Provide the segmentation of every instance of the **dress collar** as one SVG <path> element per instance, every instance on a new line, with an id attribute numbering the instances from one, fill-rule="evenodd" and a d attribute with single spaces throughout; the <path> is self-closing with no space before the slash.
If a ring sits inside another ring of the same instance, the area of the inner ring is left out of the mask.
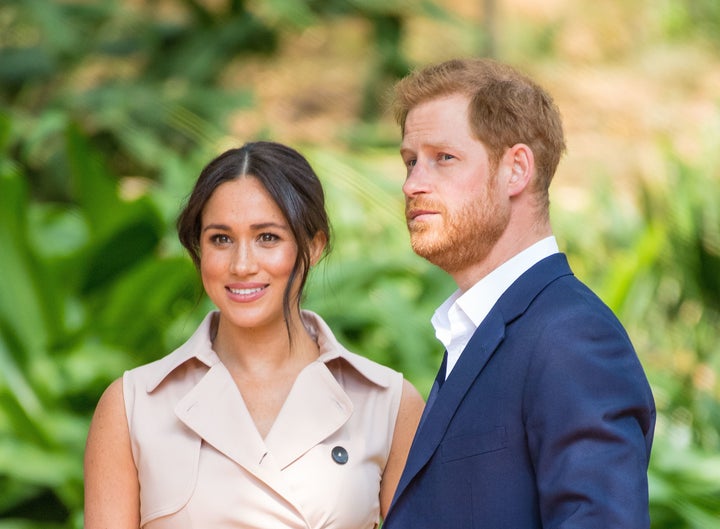
<path id="1" fill-rule="evenodd" d="M 337 359 L 342 359 L 356 371 L 369 381 L 380 387 L 389 387 L 391 383 L 391 371 L 362 356 L 351 352 L 338 342 L 329 327 L 320 316 L 311 311 L 303 310 L 301 314 L 302 320 L 306 328 L 318 345 L 320 353 L 317 361 L 327 364 Z M 156 362 L 157 367 L 155 376 L 151 377 L 146 387 L 148 393 L 153 391 L 177 368 L 190 360 L 195 359 L 210 368 L 221 361 L 212 348 L 211 335 L 219 311 L 211 311 L 203 320 L 200 325 L 190 338 L 182 345 L 171 353 Z"/>

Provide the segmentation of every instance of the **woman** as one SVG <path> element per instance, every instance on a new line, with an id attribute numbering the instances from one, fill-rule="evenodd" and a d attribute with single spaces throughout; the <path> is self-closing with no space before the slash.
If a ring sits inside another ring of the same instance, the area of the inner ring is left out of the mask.
<path id="1" fill-rule="evenodd" d="M 89 431 L 85 458 L 85 529 L 272 528 L 373 528 L 387 512 L 423 407 L 422 397 L 399 373 L 344 350 L 320 317 L 299 307 L 308 269 L 319 261 L 329 244 L 329 229 L 321 183 L 305 159 L 296 151 L 277 143 L 258 142 L 225 152 L 204 168 L 178 221 L 179 236 L 199 270 L 206 293 L 217 307 L 183 346 L 156 362 L 128 371 L 108 388 L 100 399 Z"/>

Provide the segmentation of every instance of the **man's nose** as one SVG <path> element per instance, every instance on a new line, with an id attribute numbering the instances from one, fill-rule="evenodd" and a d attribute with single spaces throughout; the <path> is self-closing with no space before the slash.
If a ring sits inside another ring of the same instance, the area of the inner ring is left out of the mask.
<path id="1" fill-rule="evenodd" d="M 418 160 L 409 170 L 405 181 L 402 187 L 404 195 L 409 198 L 429 191 L 429 181 L 427 168 L 425 164 Z"/>

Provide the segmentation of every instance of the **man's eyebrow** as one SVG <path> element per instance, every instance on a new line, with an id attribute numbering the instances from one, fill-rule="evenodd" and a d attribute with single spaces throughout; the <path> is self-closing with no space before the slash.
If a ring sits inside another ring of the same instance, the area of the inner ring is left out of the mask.
<path id="1" fill-rule="evenodd" d="M 430 142 L 423 144 L 421 148 L 430 148 L 436 150 L 455 149 L 456 151 L 457 147 L 451 142 L 447 141 L 436 141 L 434 142 Z M 399 150 L 400 154 L 407 153 L 415 153 L 416 149 L 411 148 L 407 147 L 401 145 Z"/>

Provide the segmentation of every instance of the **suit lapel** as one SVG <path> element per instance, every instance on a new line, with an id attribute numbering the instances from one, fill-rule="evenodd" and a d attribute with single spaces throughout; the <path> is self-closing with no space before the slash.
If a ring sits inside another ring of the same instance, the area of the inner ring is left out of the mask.
<path id="1" fill-rule="evenodd" d="M 504 337 L 505 322 L 497 311 L 491 311 L 472 337 L 446 381 L 438 392 L 432 405 L 425 416 L 422 424 L 415 436 L 408 460 L 397 489 L 396 497 L 400 495 L 406 486 L 427 462 L 433 454 L 440 443 L 450 422 L 466 393 Z"/>
<path id="2" fill-rule="evenodd" d="M 448 356 L 447 351 L 444 351 L 443 360 L 434 382 L 432 386 L 419 423 L 418 428 L 420 428 L 424 422 L 437 397 L 440 388 L 445 381 Z"/>
<path id="3" fill-rule="evenodd" d="M 438 448 L 456 411 L 466 394 L 504 338 L 506 325 L 524 313 L 532 301 L 547 285 L 559 277 L 572 274 L 564 254 L 554 254 L 538 262 L 513 283 L 502 296 L 475 332 L 443 386 L 436 396 L 415 436 L 407 461 L 392 503 L 394 505 L 410 482 L 427 463 Z"/>

